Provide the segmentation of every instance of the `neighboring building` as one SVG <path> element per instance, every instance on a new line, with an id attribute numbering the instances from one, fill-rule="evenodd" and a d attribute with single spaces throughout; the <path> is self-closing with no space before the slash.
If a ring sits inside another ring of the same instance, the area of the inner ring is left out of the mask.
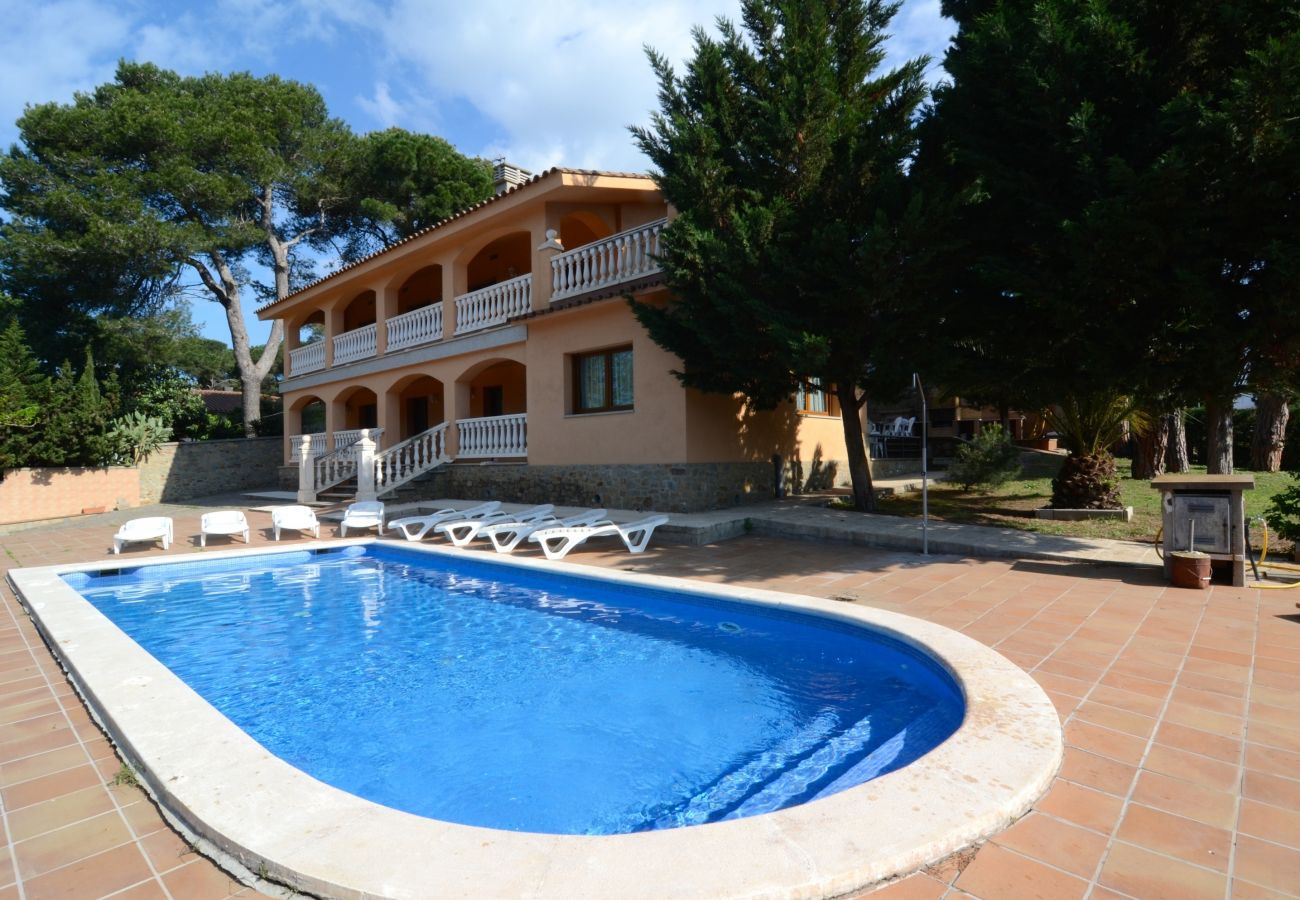
<path id="1" fill-rule="evenodd" d="M 816 392 L 772 413 L 751 412 L 739 399 L 686 390 L 671 373 L 681 362 L 653 342 L 629 310 L 625 293 L 649 303 L 664 303 L 668 297 L 654 255 L 670 212 L 652 180 L 646 176 L 556 168 L 535 177 L 498 165 L 503 188 L 496 196 L 258 310 L 260 318 L 285 320 L 285 461 L 296 464 L 306 418 L 326 423 L 310 440 L 318 463 L 314 491 L 347 476 L 348 447 L 364 428 L 378 429 L 380 492 L 436 468 L 440 494 L 617 507 L 698 510 L 773 496 L 773 455 L 779 453 L 795 476 L 816 473 L 822 482 L 847 483 L 841 422 Z"/>

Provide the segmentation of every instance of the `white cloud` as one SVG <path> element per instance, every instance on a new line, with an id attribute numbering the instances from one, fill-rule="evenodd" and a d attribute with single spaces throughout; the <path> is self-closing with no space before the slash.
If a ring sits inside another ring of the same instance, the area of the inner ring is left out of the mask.
<path id="1" fill-rule="evenodd" d="M 383 126 L 388 127 L 396 125 L 408 119 L 406 111 L 403 106 L 391 96 L 389 85 L 382 81 L 376 84 L 371 97 L 357 96 L 356 103 Z"/>
<path id="2" fill-rule="evenodd" d="M 56 0 L 51 2 L 30 5 L 5 16 L 4 29 L 0 30 L 0 141 L 5 146 L 17 140 L 16 121 L 26 105 L 52 101 L 69 102 L 76 91 L 89 89 L 110 79 L 130 30 L 130 19 L 107 4 L 88 0 Z"/>

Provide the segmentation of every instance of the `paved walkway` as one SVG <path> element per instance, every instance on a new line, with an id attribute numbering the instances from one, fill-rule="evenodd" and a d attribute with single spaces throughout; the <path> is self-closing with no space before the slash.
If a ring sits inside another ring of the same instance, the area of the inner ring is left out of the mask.
<path id="1" fill-rule="evenodd" d="M 782 590 L 893 609 L 946 625 L 991 645 L 1031 673 L 1052 699 L 1062 719 L 1068 749 L 1062 771 L 1031 813 L 989 841 L 872 894 L 872 898 L 1175 898 L 1254 898 L 1300 896 L 1300 625 L 1295 592 L 1216 587 L 1204 592 L 1167 588 L 1154 567 L 1101 565 L 1093 558 L 1009 560 L 906 553 L 835 542 L 773 538 L 754 526 L 753 533 L 713 545 L 656 544 L 643 556 L 583 547 L 568 558 L 577 563 Z M 0 854 L 0 899 L 75 896 L 218 898 L 248 892 L 179 840 L 136 787 L 112 783 L 121 765 L 5 586 L 0 623 L 0 810 L 9 854 Z M 194 556 L 200 506 L 172 507 L 86 518 L 0 536 L 0 568 L 105 558 L 118 520 L 149 513 L 174 515 L 178 539 L 167 555 Z M 857 534 L 852 515 L 775 504 L 770 511 L 749 510 L 751 522 L 783 521 Z M 269 543 L 269 515 L 250 512 L 254 546 Z M 164 551 L 135 544 L 120 560 L 156 557 Z"/>

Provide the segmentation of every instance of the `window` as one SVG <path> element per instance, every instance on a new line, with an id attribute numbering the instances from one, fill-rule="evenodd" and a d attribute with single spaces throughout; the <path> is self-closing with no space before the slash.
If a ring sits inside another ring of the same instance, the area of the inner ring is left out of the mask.
<path id="1" fill-rule="evenodd" d="M 573 359 L 573 412 L 577 414 L 617 410 L 633 409 L 633 355 L 630 346 L 599 352 L 575 355 Z"/>
<path id="2" fill-rule="evenodd" d="M 838 400 L 832 390 L 822 389 L 820 379 L 810 378 L 800 386 L 795 397 L 795 406 L 799 412 L 817 415 L 839 416 Z"/>

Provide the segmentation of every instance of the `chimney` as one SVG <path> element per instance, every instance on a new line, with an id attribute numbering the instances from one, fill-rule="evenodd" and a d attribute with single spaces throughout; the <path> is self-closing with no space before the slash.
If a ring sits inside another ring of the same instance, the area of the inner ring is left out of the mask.
<path id="1" fill-rule="evenodd" d="M 503 156 L 494 160 L 493 172 L 494 182 L 494 193 L 499 195 L 523 184 L 532 176 L 531 172 L 509 164 Z"/>

